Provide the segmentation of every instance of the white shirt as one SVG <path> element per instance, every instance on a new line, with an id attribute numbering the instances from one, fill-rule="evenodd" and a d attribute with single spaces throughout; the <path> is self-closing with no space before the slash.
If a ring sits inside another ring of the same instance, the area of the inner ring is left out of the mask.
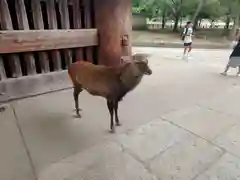
<path id="1" fill-rule="evenodd" d="M 191 43 L 192 41 L 193 28 L 184 28 L 183 35 L 185 35 L 184 42 L 185 43 Z M 186 31 L 187 29 L 187 33 Z"/>

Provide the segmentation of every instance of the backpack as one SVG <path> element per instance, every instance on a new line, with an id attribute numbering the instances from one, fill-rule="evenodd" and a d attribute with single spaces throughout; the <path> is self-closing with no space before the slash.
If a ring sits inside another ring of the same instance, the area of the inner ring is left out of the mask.
<path id="1" fill-rule="evenodd" d="M 184 41 L 186 34 L 187 36 L 188 28 L 186 28 L 186 32 L 185 33 L 181 33 L 181 40 Z"/>

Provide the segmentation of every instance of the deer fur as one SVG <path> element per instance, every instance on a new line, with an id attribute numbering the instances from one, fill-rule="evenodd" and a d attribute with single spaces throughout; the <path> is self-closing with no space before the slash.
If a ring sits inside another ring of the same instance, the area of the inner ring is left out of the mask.
<path id="1" fill-rule="evenodd" d="M 151 75 L 153 71 L 149 68 L 147 59 L 139 61 L 135 60 L 129 61 L 125 61 L 120 65 L 116 67 L 110 67 L 102 65 L 95 65 L 91 63 L 84 61 L 78 61 L 71 64 L 68 70 L 69 75 L 73 83 L 74 90 L 73 94 L 75 103 L 75 107 L 76 111 L 78 117 L 81 117 L 80 112 L 78 98 L 80 93 L 82 90 L 86 90 L 89 93 L 94 96 L 99 96 L 103 97 L 107 100 L 107 104 L 110 115 L 110 126 L 111 132 L 115 132 L 113 117 L 115 113 L 115 121 L 117 126 L 120 126 L 118 115 L 118 104 L 126 94 L 132 90 L 141 82 L 143 75 Z"/>

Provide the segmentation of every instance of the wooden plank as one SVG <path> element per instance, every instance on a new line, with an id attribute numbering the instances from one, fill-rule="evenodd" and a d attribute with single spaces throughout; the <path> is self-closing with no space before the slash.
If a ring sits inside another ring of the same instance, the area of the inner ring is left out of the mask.
<path id="1" fill-rule="evenodd" d="M 82 47 L 93 46 L 97 45 L 98 41 L 97 36 L 97 29 L 80 29 L 72 30 L 24 30 L 0 31 L 0 53 L 4 54 L 9 53 L 39 51 L 58 49 L 62 49 Z"/>
<path id="2" fill-rule="evenodd" d="M 74 29 L 78 29 L 82 28 L 81 21 L 81 12 L 79 0 L 73 0 L 72 4 L 73 6 L 72 5 L 73 9 L 73 23 Z M 77 48 L 76 51 L 76 60 L 83 60 L 83 49 L 81 48 Z"/>
<path id="3" fill-rule="evenodd" d="M 56 29 L 58 28 L 57 25 L 56 13 L 55 6 L 55 0 L 47 0 L 46 2 L 48 18 L 49 29 Z M 62 69 L 62 66 L 60 52 L 57 50 L 53 50 L 51 53 L 53 62 L 54 70 L 57 71 Z"/>
<path id="4" fill-rule="evenodd" d="M 6 0 L 0 0 L 0 12 L 2 29 L 8 30 L 12 30 L 13 28 L 12 22 L 9 10 L 8 5 Z M 18 77 L 22 76 L 21 66 L 19 57 L 16 55 L 12 54 L 10 55 L 9 56 L 9 61 L 11 69 L 11 76 L 15 78 Z"/>
<path id="5" fill-rule="evenodd" d="M 3 59 L 0 55 L 0 80 L 2 80 L 6 79 L 6 74 L 3 61 Z"/>
<path id="6" fill-rule="evenodd" d="M 40 2 L 39 0 L 32 0 L 31 3 L 32 12 L 33 16 L 34 28 L 37 29 L 44 29 L 43 19 L 42 14 Z M 43 52 L 38 52 L 41 73 L 46 73 L 50 71 L 49 63 L 49 59 L 47 53 Z"/>
<path id="7" fill-rule="evenodd" d="M 60 14 L 62 29 L 70 29 L 69 15 L 68 8 L 68 0 L 59 0 L 58 2 Z M 69 65 L 72 63 L 72 52 L 70 50 L 66 49 L 62 52 L 64 53 L 64 56 L 66 67 L 64 68 L 68 69 Z"/>
<path id="8" fill-rule="evenodd" d="M 15 2 L 15 7 L 17 15 L 18 23 L 18 25 L 19 29 L 24 30 L 29 30 L 29 26 L 28 19 L 25 7 L 24 0 L 18 0 L 16 1 Z M 31 75 L 36 74 L 36 70 L 35 61 L 34 57 L 32 53 L 24 53 L 24 59 L 26 66 L 28 76 L 29 75 Z"/>
<path id="9" fill-rule="evenodd" d="M 86 0 L 82 0 L 84 9 L 85 24 L 85 28 L 92 28 L 91 15 L 91 2 L 92 2 L 94 1 Z M 92 63 L 93 61 L 93 48 L 91 47 L 87 47 L 86 50 L 87 60 L 91 61 Z"/>

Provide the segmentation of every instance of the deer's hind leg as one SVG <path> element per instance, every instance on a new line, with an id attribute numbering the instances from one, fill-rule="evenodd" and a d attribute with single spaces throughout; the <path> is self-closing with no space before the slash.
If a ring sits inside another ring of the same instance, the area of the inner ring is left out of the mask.
<path id="1" fill-rule="evenodd" d="M 115 120 L 116 126 L 121 126 L 121 124 L 119 120 L 118 113 L 118 103 L 120 103 L 116 101 L 114 104 L 114 110 L 115 114 L 114 112 L 115 116 Z"/>
<path id="2" fill-rule="evenodd" d="M 113 101 L 109 100 L 107 100 L 107 104 L 110 115 L 110 131 L 111 133 L 115 133 L 115 128 L 113 116 L 114 116 L 114 105 Z"/>
<path id="3" fill-rule="evenodd" d="M 81 91 L 82 93 L 82 89 L 83 90 L 81 86 L 74 86 L 73 97 L 74 95 L 75 108 L 77 117 L 81 117 L 80 113 L 78 112 L 82 109 L 79 108 L 79 99 L 78 98 Z"/>

